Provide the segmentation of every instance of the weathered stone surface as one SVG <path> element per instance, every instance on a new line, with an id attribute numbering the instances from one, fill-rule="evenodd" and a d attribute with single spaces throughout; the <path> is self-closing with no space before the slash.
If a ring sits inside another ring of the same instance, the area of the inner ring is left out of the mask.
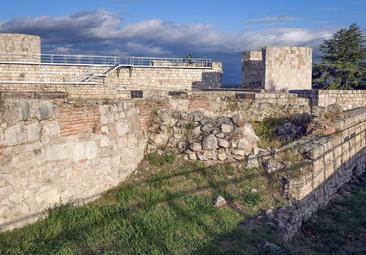
<path id="1" fill-rule="evenodd" d="M 16 124 L 19 120 L 19 113 L 18 109 L 14 108 L 11 108 L 7 110 L 4 115 L 4 121 L 10 126 Z"/>
<path id="2" fill-rule="evenodd" d="M 197 160 L 197 157 L 196 152 L 188 150 L 186 153 L 188 155 L 188 159 L 191 160 Z"/>
<path id="3" fill-rule="evenodd" d="M 25 142 L 27 138 L 27 134 L 26 129 L 23 123 L 18 123 L 14 125 L 5 129 L 4 136 L 4 145 L 6 146 L 10 146 L 17 145 L 21 144 Z"/>
<path id="4" fill-rule="evenodd" d="M 127 122 L 118 122 L 116 125 L 117 132 L 118 136 L 122 136 L 126 134 L 129 130 L 129 126 Z"/>
<path id="5" fill-rule="evenodd" d="M 234 128 L 234 126 L 230 124 L 222 124 L 221 127 L 221 131 L 224 133 L 230 133 Z"/>
<path id="6" fill-rule="evenodd" d="M 45 136 L 52 137 L 59 136 L 60 134 L 60 129 L 59 125 L 57 121 L 43 121 L 42 124 L 42 135 Z"/>
<path id="7" fill-rule="evenodd" d="M 28 102 L 24 100 L 21 100 L 19 103 L 20 116 L 20 120 L 25 121 L 30 117 L 30 107 Z"/>
<path id="8" fill-rule="evenodd" d="M 225 148 L 229 148 L 230 146 L 230 142 L 226 141 L 228 140 L 222 139 L 218 139 L 218 145 L 221 147 Z"/>
<path id="9" fill-rule="evenodd" d="M 232 118 L 216 116 L 217 117 L 210 117 L 206 116 L 202 113 L 189 113 L 173 112 L 169 110 L 162 110 L 157 112 L 157 116 L 154 118 L 150 129 L 149 142 L 147 149 L 148 152 L 153 152 L 162 148 L 166 148 L 170 151 L 174 151 L 179 154 L 184 154 L 186 159 L 191 158 L 188 154 L 189 151 L 197 152 L 196 155 L 199 160 L 215 160 L 219 158 L 219 160 L 232 159 L 243 159 L 244 156 L 258 151 L 257 144 L 258 137 L 255 135 L 250 123 L 245 123 L 241 128 L 234 123 Z M 172 118 L 175 120 L 170 122 L 175 124 L 171 127 L 166 127 L 167 120 Z M 226 149 L 219 152 L 220 148 Z M 240 117 L 238 117 L 240 124 L 241 123 Z"/>
<path id="10" fill-rule="evenodd" d="M 249 168 L 258 168 L 259 166 L 258 155 L 249 155 L 247 160 L 247 164 L 246 167 Z"/>
<path id="11" fill-rule="evenodd" d="M 76 161 L 88 159 L 86 160 L 90 160 L 96 157 L 97 153 L 97 147 L 95 142 L 93 141 L 89 142 L 83 143 L 77 143 L 71 147 L 73 148 L 72 155 L 72 159 Z"/>
<path id="12" fill-rule="evenodd" d="M 217 160 L 217 157 L 216 150 L 205 150 L 203 151 L 203 155 L 205 159 L 206 160 Z"/>
<path id="13" fill-rule="evenodd" d="M 202 126 L 201 130 L 206 133 L 208 133 L 212 131 L 213 129 L 213 125 L 209 123 L 207 124 L 206 124 L 203 126 Z"/>
<path id="14" fill-rule="evenodd" d="M 53 106 L 51 102 L 44 102 L 39 106 L 37 116 L 39 120 L 44 120 L 52 117 L 53 113 Z"/>
<path id="15" fill-rule="evenodd" d="M 158 147 L 158 148 L 165 147 L 167 144 L 169 140 L 169 133 L 161 133 L 154 135 L 151 139 L 152 143 Z"/>
<path id="16" fill-rule="evenodd" d="M 203 140 L 202 146 L 204 150 L 216 150 L 218 148 L 217 139 L 215 136 L 215 135 L 212 134 L 208 136 Z"/>
<path id="17" fill-rule="evenodd" d="M 221 196 L 219 196 L 215 199 L 214 203 L 214 207 L 216 208 L 220 208 L 226 205 L 227 203 L 226 199 Z"/>
<path id="18" fill-rule="evenodd" d="M 242 149 L 235 149 L 237 150 L 233 150 L 233 153 L 234 155 L 243 156 L 247 155 L 247 151 Z"/>
<path id="19" fill-rule="evenodd" d="M 246 121 L 244 116 L 245 115 L 237 114 L 233 117 L 233 122 L 239 127 L 243 127 L 246 123 Z"/>
<path id="20" fill-rule="evenodd" d="M 202 145 L 199 143 L 195 142 L 190 145 L 190 149 L 193 151 L 201 151 L 202 149 Z"/>
<path id="21" fill-rule="evenodd" d="M 223 161 L 227 159 L 227 155 L 224 149 L 219 149 L 221 150 L 218 150 L 217 156 L 218 160 Z"/>
<path id="22" fill-rule="evenodd" d="M 26 134 L 27 132 L 26 138 L 26 142 L 31 142 L 35 141 L 40 140 L 41 134 L 41 124 L 38 122 L 34 122 L 25 126 L 26 128 Z"/>
<path id="23" fill-rule="evenodd" d="M 267 173 L 270 173 L 283 169 L 284 167 L 283 163 L 280 162 L 274 159 L 273 159 L 263 162 L 263 166 L 264 168 Z"/>
<path id="24" fill-rule="evenodd" d="M 68 103 L 67 107 L 68 116 L 55 114 L 62 111 L 57 104 L 42 100 L 29 100 L 29 114 L 23 101 L 12 101 L 12 107 L 24 117 L 18 117 L 15 124 L 10 126 L 4 122 L 4 115 L 0 114 L 0 227 L 0 231 L 10 228 L 22 226 L 27 222 L 35 220 L 37 215 L 58 203 L 66 203 L 86 199 L 90 200 L 97 197 L 108 189 L 117 185 L 135 169 L 143 156 L 146 143 L 146 139 L 142 134 L 140 127 L 138 112 L 132 105 L 121 107 L 114 105 L 99 107 L 105 116 L 100 118 L 94 107 L 79 107 Z M 78 115 L 87 118 L 91 118 L 96 125 L 93 132 L 85 132 L 75 123 Z M 104 132 L 98 129 L 101 119 L 105 119 Z M 118 132 L 116 127 L 120 124 L 123 124 Z"/>

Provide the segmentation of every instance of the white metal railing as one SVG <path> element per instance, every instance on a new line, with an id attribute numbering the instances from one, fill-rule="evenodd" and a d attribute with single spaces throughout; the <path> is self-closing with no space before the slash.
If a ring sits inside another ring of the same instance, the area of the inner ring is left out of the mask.
<path id="1" fill-rule="evenodd" d="M 114 66 L 116 65 L 138 67 L 168 67 L 191 68 L 212 68 L 212 59 L 186 58 L 165 58 L 143 57 L 129 57 L 111 56 L 89 55 L 74 55 L 52 54 L 31 55 L 21 54 L 7 54 L 0 56 L 0 63 L 4 63 L 43 64 L 66 65 L 83 65 L 106 66 Z"/>
<path id="2" fill-rule="evenodd" d="M 0 84 L 5 83 L 61 83 L 70 84 L 74 83 L 87 84 L 92 84 L 99 83 L 112 72 L 117 69 L 124 66 L 133 67 L 142 67 L 159 68 L 163 67 L 170 68 L 187 68 L 208 69 L 212 68 L 212 60 L 208 59 L 184 58 L 162 58 L 140 57 L 99 56 L 97 55 L 73 55 L 51 54 L 32 55 L 20 54 L 6 55 L 0 55 L 0 63 L 17 64 L 57 65 L 67 65 L 72 66 L 76 65 L 85 66 L 97 66 L 98 71 L 91 68 L 87 68 L 83 71 L 69 70 L 73 73 L 63 72 L 62 80 L 58 77 L 61 73 L 46 69 L 32 70 L 28 70 L 26 76 L 32 77 L 33 81 L 27 81 L 24 79 L 25 75 L 16 71 L 3 69 L 0 70 Z"/>
<path id="3" fill-rule="evenodd" d="M 50 64 L 54 64 L 85 65 L 102 65 L 107 66 L 111 65 L 111 66 L 119 64 L 119 57 L 117 56 L 108 56 L 86 55 L 72 55 L 50 54 L 41 54 L 41 63 Z"/>
<path id="4" fill-rule="evenodd" d="M 212 66 L 212 60 L 210 59 L 187 58 L 161 58 L 141 57 L 129 57 L 128 60 L 128 65 L 139 67 L 169 67 L 192 68 L 211 68 Z"/>

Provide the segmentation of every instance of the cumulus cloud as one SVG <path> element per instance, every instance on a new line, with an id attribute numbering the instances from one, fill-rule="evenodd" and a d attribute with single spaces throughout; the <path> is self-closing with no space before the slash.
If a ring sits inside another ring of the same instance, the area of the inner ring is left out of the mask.
<path id="1" fill-rule="evenodd" d="M 198 57 L 211 57 L 220 59 L 229 63 L 236 63 L 240 66 L 240 52 L 244 50 L 255 49 L 268 45 L 278 46 L 283 45 L 316 46 L 329 35 L 331 31 L 299 28 L 276 28 L 252 31 L 246 30 L 239 32 L 223 32 L 208 24 L 178 24 L 157 19 L 145 20 L 137 23 L 125 24 L 123 20 L 112 13 L 103 11 L 80 12 L 74 15 L 54 17 L 46 16 L 14 19 L 0 22 L 0 32 L 11 32 L 33 34 L 39 34 L 42 38 L 43 50 L 49 52 L 104 54 L 144 56 L 160 56 L 164 57 L 185 56 L 189 53 Z M 268 17 L 266 22 L 277 22 L 289 20 L 295 17 Z M 237 69 L 226 66 L 226 70 L 230 75 L 231 70 Z M 258 19 L 250 22 L 265 22 Z"/>
<path id="2" fill-rule="evenodd" d="M 269 16 L 271 17 L 266 17 L 254 19 L 248 20 L 245 22 L 248 24 L 275 24 L 291 22 L 299 20 L 299 18 L 298 17 L 290 16 Z"/>

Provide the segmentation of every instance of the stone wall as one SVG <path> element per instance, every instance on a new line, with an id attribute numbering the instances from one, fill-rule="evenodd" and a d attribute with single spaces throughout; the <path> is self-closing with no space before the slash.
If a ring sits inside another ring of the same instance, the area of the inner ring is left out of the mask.
<path id="1" fill-rule="evenodd" d="M 259 139 L 256 135 L 250 122 L 241 115 L 236 115 L 232 118 L 219 116 L 215 117 L 210 117 L 200 112 L 187 113 L 174 111 L 165 109 L 157 110 L 149 129 L 147 152 L 153 152 L 164 153 L 168 152 L 179 155 L 183 155 L 186 160 L 200 160 L 204 161 L 211 160 L 218 161 L 231 160 L 243 160 L 247 157 L 254 154 L 258 154 L 257 142 Z"/>
<path id="2" fill-rule="evenodd" d="M 20 99 L 27 93 L 16 94 L 11 100 L 10 94 L 0 94 L 0 230 L 21 226 L 36 219 L 48 208 L 57 203 L 93 199 L 106 190 L 115 186 L 133 171 L 146 152 L 154 151 L 158 148 L 146 147 L 152 136 L 168 133 L 167 145 L 171 140 L 174 147 L 179 149 L 179 136 L 184 136 L 185 132 L 198 128 L 203 132 L 184 145 L 184 154 L 189 158 L 206 160 L 223 159 L 243 159 L 257 153 L 255 144 L 256 138 L 248 124 L 252 121 L 261 121 L 266 118 L 281 117 L 311 113 L 311 101 L 308 97 L 302 98 L 296 94 L 282 93 L 253 93 L 226 91 L 190 91 L 173 93 L 159 90 L 143 99 L 89 101 L 69 100 L 61 94 L 51 92 L 50 96 L 59 99 L 29 99 L 43 97 L 48 94 L 30 93 L 28 99 Z M 301 220 L 321 205 L 320 201 L 334 193 L 340 185 L 351 177 L 351 173 L 358 172 L 363 169 L 366 128 L 366 116 L 362 108 L 343 115 L 336 125 L 338 134 L 323 138 L 310 138 L 294 145 L 303 155 L 307 155 L 312 162 L 310 172 L 305 171 L 301 178 L 289 179 L 286 185 L 288 195 L 299 201 L 307 201 L 302 209 Z M 174 123 L 162 121 L 158 113 L 170 112 Z M 195 151 L 197 144 L 201 140 L 208 141 L 201 144 L 202 150 Z M 239 130 L 243 136 L 236 136 L 235 130 Z M 237 147 L 242 138 L 243 145 Z M 300 202 L 294 207 L 300 209 Z M 307 205 L 314 202 L 314 206 Z"/>
<path id="3" fill-rule="evenodd" d="M 312 81 L 312 48 L 294 47 L 267 47 L 260 51 L 251 51 L 243 53 L 242 70 L 242 87 L 250 89 L 263 89 L 267 91 L 285 91 L 293 89 L 311 89 Z"/>
<path id="4" fill-rule="evenodd" d="M 335 121 L 336 133 L 328 137 L 316 138 L 312 137 L 302 141 L 293 145 L 294 149 L 300 151 L 308 162 L 298 177 L 292 178 L 285 181 L 285 191 L 287 195 L 295 201 L 291 207 L 279 209 L 273 222 L 278 226 L 281 237 L 288 241 L 299 229 L 303 221 L 307 219 L 320 208 L 325 207 L 328 202 L 334 197 L 339 189 L 346 183 L 365 172 L 366 168 L 366 108 L 358 108 L 345 113 Z"/>
<path id="5" fill-rule="evenodd" d="M 105 78 L 94 78 L 89 80 L 85 83 L 79 83 L 87 77 L 88 73 L 95 74 L 102 74 L 108 71 L 112 67 L 94 66 L 48 65 L 44 64 L 40 65 L 22 64 L 0 64 L 0 90 L 17 92 L 32 91 L 61 92 L 67 92 L 71 98 L 123 98 L 128 97 L 129 90 L 147 90 L 151 89 L 168 90 L 193 90 L 205 88 L 217 88 L 221 86 L 222 78 L 222 67 L 220 62 L 214 62 L 212 69 L 198 68 L 155 67 L 153 68 L 131 68 L 123 67 L 113 71 Z"/>
<path id="6" fill-rule="evenodd" d="M 13 61 L 22 62 L 40 62 L 41 41 L 39 36 L 18 34 L 6 33 L 0 33 L 0 51 L 1 53 L 0 58 L 0 62 L 9 62 Z"/>
<path id="7" fill-rule="evenodd" d="M 366 106 L 366 90 L 296 90 L 294 91 L 290 91 L 291 93 L 298 94 L 299 97 L 306 98 L 310 99 L 313 106 L 328 107 L 326 106 L 336 105 L 340 106 L 342 110 L 348 110 L 360 107 Z"/>
<path id="8" fill-rule="evenodd" d="M 244 52 L 242 55 L 242 79 L 241 83 L 243 87 L 250 89 L 262 89 L 264 86 L 265 66 L 263 61 L 262 52 L 263 51 L 247 51 L 249 52 Z"/>
<path id="9" fill-rule="evenodd" d="M 0 111 L 0 230 L 14 228 L 35 220 L 48 208 L 56 204 L 74 201 L 88 201 L 96 198 L 102 193 L 108 189 L 116 186 L 135 169 L 142 158 L 146 141 L 141 132 L 138 111 L 131 103 L 124 101 L 117 103 L 104 104 L 90 103 L 71 103 L 60 100 L 21 100 L 1 100 Z"/>

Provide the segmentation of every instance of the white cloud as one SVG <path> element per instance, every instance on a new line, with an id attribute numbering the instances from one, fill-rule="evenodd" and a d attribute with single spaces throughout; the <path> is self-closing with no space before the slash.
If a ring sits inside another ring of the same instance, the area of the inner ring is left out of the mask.
<path id="1" fill-rule="evenodd" d="M 300 19 L 298 17 L 290 16 L 270 16 L 268 17 L 264 17 L 255 19 L 247 20 L 246 23 L 249 24 L 273 24 L 286 23 L 296 21 Z"/>
<path id="2" fill-rule="evenodd" d="M 267 45 L 308 45 L 312 46 L 324 39 L 330 32 L 313 29 L 293 28 L 281 29 L 281 28 L 231 33 L 220 32 L 212 26 L 207 24 L 177 24 L 156 19 L 143 21 L 122 26 L 122 20 L 111 13 L 102 11 L 93 12 L 83 12 L 70 16 L 53 17 L 45 16 L 40 17 L 15 19 L 0 23 L 0 31 L 40 34 L 47 50 L 55 50 L 66 46 L 76 51 L 115 52 L 119 50 L 122 53 L 141 51 L 141 54 L 149 54 L 165 55 L 169 53 L 176 54 L 183 52 L 192 52 L 205 54 L 216 53 L 235 53 L 245 49 L 256 48 Z M 250 22 L 276 22 L 295 19 L 295 17 L 280 16 L 254 20 Z"/>
<path id="3" fill-rule="evenodd" d="M 128 55 L 143 56 L 156 56 L 173 57 L 185 56 L 190 53 L 198 57 L 211 57 L 232 63 L 240 64 L 240 51 L 254 49 L 269 45 L 276 46 L 306 46 L 317 47 L 332 31 L 327 30 L 296 28 L 278 28 L 255 30 L 256 31 L 246 30 L 239 32 L 223 32 L 208 24 L 178 24 L 157 19 L 145 20 L 137 23 L 125 24 L 122 19 L 109 12 L 99 11 L 83 12 L 69 16 L 52 17 L 48 16 L 29 18 L 20 18 L 7 21 L 0 21 L 0 32 L 12 32 L 32 34 L 37 34 L 41 36 L 44 51 L 50 52 L 69 53 Z M 289 21 L 295 17 L 267 17 L 265 22 Z M 260 19 L 256 19 L 250 22 L 260 22 Z M 230 72 L 230 67 L 226 67 L 226 71 Z"/>

